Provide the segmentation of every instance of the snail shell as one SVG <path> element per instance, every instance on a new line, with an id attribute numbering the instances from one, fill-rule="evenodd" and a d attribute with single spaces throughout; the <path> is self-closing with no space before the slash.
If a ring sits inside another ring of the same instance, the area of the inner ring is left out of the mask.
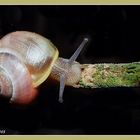
<path id="1" fill-rule="evenodd" d="M 35 88 L 33 88 L 32 81 L 30 74 L 28 70 L 24 64 L 15 56 L 9 53 L 2 53 L 1 51 L 0 56 L 0 95 L 1 95 L 5 97 L 10 98 L 10 102 L 13 103 L 23 105 L 21 104 L 25 105 L 30 103 L 33 101 L 37 94 L 37 92 Z"/>
<path id="2" fill-rule="evenodd" d="M 57 49 L 49 40 L 42 36 L 38 34 L 32 32 L 24 31 L 17 31 L 8 34 L 1 39 L 0 46 L 0 52 L 6 52 L 14 55 L 24 63 L 27 67 L 31 75 L 33 83 L 33 86 L 36 87 L 40 85 L 41 83 L 45 81 L 51 72 L 51 70 L 55 62 L 58 57 L 58 51 Z"/>

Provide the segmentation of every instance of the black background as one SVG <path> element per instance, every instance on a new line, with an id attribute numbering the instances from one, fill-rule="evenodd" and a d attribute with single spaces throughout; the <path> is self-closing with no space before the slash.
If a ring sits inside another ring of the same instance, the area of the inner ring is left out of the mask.
<path id="1" fill-rule="evenodd" d="M 10 32 L 20 30 L 32 31 L 40 34 L 50 39 L 57 47 L 61 57 L 68 58 L 72 55 L 82 40 L 83 37 L 87 36 L 90 38 L 90 42 L 82 52 L 77 60 L 81 63 L 105 63 L 103 62 L 116 63 L 138 61 L 140 60 L 140 54 L 139 50 L 140 44 L 140 6 L 103 6 L 97 5 L 99 6 L 0 6 L 0 38 Z M 64 95 L 64 103 L 60 104 L 58 101 L 58 94 L 59 86 L 48 86 L 46 82 L 39 87 L 39 95 L 35 103 L 25 108 L 16 107 L 9 104 L 1 99 L 0 108 L 0 130 L 6 130 L 6 134 L 82 134 L 140 134 L 140 88 L 120 88 L 98 89 L 75 89 L 71 87 L 66 87 Z"/>

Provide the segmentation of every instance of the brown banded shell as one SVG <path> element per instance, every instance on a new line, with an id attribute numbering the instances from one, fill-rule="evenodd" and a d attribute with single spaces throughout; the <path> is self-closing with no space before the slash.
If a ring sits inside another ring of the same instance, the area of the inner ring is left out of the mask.
<path id="1" fill-rule="evenodd" d="M 0 53 L 0 95 L 1 95 L 5 97 L 10 98 L 10 102 L 13 103 L 17 104 L 24 105 L 31 103 L 35 98 L 37 94 L 37 93 L 36 89 L 33 88 L 32 81 L 30 74 L 28 70 L 24 64 L 15 56 L 9 53 Z"/>
<path id="2" fill-rule="evenodd" d="M 53 65 L 58 57 L 58 51 L 56 47 L 47 39 L 42 36 L 32 32 L 22 31 L 17 31 L 8 34 L 1 39 L 0 46 L 0 52 L 7 52 L 14 55 L 20 59 L 27 67 L 31 74 L 32 79 L 34 87 L 36 87 L 46 80 L 50 73 Z"/>

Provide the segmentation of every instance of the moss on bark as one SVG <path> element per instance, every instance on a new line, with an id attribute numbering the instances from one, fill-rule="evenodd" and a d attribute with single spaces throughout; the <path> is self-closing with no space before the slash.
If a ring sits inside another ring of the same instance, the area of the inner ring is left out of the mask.
<path id="1" fill-rule="evenodd" d="M 81 70 L 82 70 L 80 82 L 75 85 L 72 86 L 77 87 L 90 88 L 115 87 L 135 87 L 140 86 L 140 62 L 135 62 L 131 63 L 126 63 L 114 64 L 110 63 L 98 64 L 81 64 Z"/>

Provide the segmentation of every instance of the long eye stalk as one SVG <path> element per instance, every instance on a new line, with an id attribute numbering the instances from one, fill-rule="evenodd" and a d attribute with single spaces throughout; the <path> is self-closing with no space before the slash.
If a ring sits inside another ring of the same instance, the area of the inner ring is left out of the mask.
<path id="1" fill-rule="evenodd" d="M 72 65 L 72 64 L 77 58 L 82 50 L 85 46 L 88 41 L 88 38 L 84 38 L 84 39 L 80 45 L 74 53 L 69 60 L 69 64 Z"/>
<path id="2" fill-rule="evenodd" d="M 68 62 L 68 68 L 70 68 L 75 60 L 76 60 L 82 50 L 87 43 L 88 42 L 88 38 L 84 38 L 84 39 L 80 45 L 71 57 Z M 66 79 L 67 78 L 65 73 L 62 74 L 61 72 L 60 77 L 60 82 L 59 97 L 59 102 L 62 103 L 63 101 L 63 94 L 65 85 Z"/>

